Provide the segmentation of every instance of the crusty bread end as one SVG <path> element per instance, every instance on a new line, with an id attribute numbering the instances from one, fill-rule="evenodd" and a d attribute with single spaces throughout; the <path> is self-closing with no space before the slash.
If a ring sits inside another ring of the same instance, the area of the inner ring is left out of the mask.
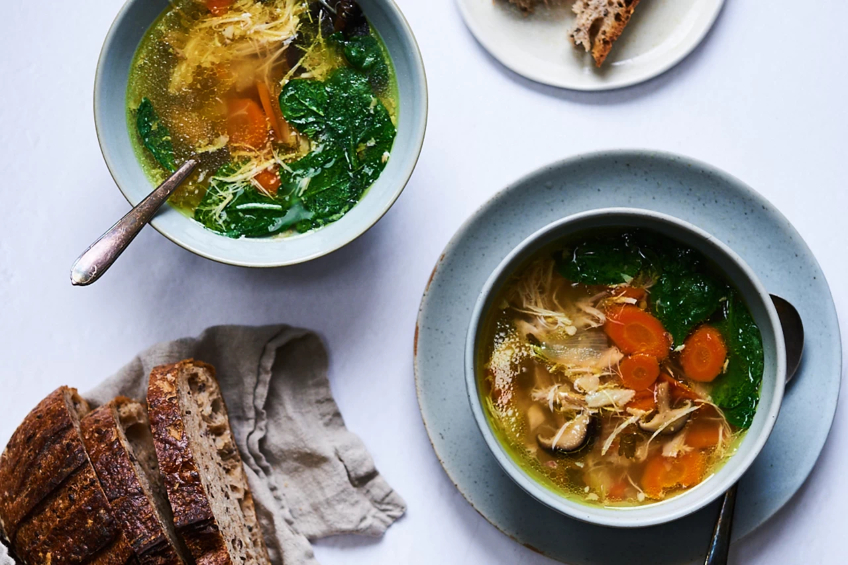
<path id="1" fill-rule="evenodd" d="M 535 9 L 536 5 L 543 1 L 547 2 L 547 0 L 509 0 L 509 2 L 519 8 L 522 12 L 527 13 L 531 13 Z"/>
<path id="2" fill-rule="evenodd" d="M 126 565 L 137 562 L 119 522 L 115 518 L 93 467 L 85 450 L 80 430 L 80 421 L 89 411 L 89 406 L 73 388 L 60 387 L 34 408 L 14 433 L 0 459 L 0 522 L 13 550 L 19 559 L 27 565 Z"/>
<path id="3" fill-rule="evenodd" d="M 640 0 L 577 0 L 572 8 L 578 18 L 570 35 L 571 39 L 576 46 L 582 46 L 586 51 L 591 53 L 596 65 L 600 67 L 608 56 L 613 44 L 620 36 L 627 25 L 634 11 Z"/>

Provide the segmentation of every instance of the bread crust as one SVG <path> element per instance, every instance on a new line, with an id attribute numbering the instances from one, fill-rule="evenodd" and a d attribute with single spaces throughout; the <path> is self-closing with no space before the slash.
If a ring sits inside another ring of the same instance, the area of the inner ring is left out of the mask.
<path id="1" fill-rule="evenodd" d="M 85 451 L 77 436 L 71 417 L 65 404 L 66 387 L 60 387 L 44 399 L 31 411 L 13 434 L 0 458 L 0 524 L 9 539 L 13 539 L 20 523 L 28 513 L 86 461 Z"/>
<path id="2" fill-rule="evenodd" d="M 640 0 L 604 0 L 600 2 L 589 0 L 579 0 L 573 5 L 573 10 L 578 16 L 578 20 L 570 35 L 573 42 L 576 46 L 582 46 L 591 53 L 597 67 L 601 66 L 610 52 L 614 42 L 618 39 L 629 22 Z M 594 27 L 598 26 L 597 32 L 592 34 Z"/>
<path id="3" fill-rule="evenodd" d="M 212 367 L 193 360 L 186 360 L 175 364 L 157 367 L 151 372 L 148 393 L 148 407 L 150 423 L 160 468 L 174 515 L 175 526 L 198 565 L 231 565 L 231 560 L 222 534 L 215 519 L 210 503 L 200 478 L 200 471 L 189 447 L 189 441 L 183 421 L 177 391 L 177 379 L 183 369 L 191 364 L 199 366 Z"/>
<path id="4" fill-rule="evenodd" d="M 85 450 L 79 431 L 79 417 L 88 412 L 88 405 L 77 394 L 75 389 L 60 387 L 38 405 L 17 429 L 0 459 L 0 510 L 4 530 L 16 555 L 25 563 L 32 565 L 46 563 L 54 565 L 96 563 L 100 565 L 122 565 L 134 561 L 134 556 L 114 516 Z"/>
<path id="5" fill-rule="evenodd" d="M 87 451 L 116 519 L 120 522 L 128 542 L 142 565 L 183 565 L 183 561 L 163 528 L 154 505 L 143 487 L 132 460 L 132 456 L 122 441 L 119 430 L 120 422 L 116 411 L 119 406 L 135 402 L 125 397 L 120 397 L 95 410 L 83 419 L 81 425 L 83 439 Z"/>
<path id="6" fill-rule="evenodd" d="M 514 5 L 526 14 L 532 13 L 536 5 L 543 0 L 507 0 Z"/>

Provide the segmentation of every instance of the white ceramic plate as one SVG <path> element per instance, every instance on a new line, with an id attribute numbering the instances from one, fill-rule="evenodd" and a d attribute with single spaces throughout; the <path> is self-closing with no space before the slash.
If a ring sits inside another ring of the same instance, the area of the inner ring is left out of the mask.
<path id="1" fill-rule="evenodd" d="M 666 71 L 686 57 L 702 41 L 720 13 L 724 0 L 642 0 L 622 35 L 616 42 L 602 68 L 597 70 L 590 55 L 572 44 L 568 35 L 575 18 L 571 10 L 572 0 L 550 0 L 551 7 L 542 6 L 527 17 L 505 0 L 456 0 L 468 28 L 489 53 L 511 70 L 527 78 L 544 84 L 576 90 L 592 91 L 620 88 L 648 80 Z"/>

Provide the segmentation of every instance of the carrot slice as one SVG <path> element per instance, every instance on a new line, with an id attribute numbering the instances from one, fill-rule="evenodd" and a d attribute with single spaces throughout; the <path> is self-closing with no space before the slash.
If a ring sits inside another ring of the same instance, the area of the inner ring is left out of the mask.
<path id="1" fill-rule="evenodd" d="M 660 454 L 649 459 L 645 466 L 641 480 L 642 488 L 646 495 L 651 498 L 656 499 L 661 498 L 666 487 L 666 480 L 668 473 L 668 468 L 671 464 L 669 458 L 662 457 Z"/>
<path id="2" fill-rule="evenodd" d="M 646 297 L 647 293 L 643 288 L 628 286 L 620 286 L 622 287 L 617 287 L 612 290 L 612 295 L 615 297 L 622 297 L 631 298 L 640 301 Z"/>
<path id="3" fill-rule="evenodd" d="M 655 357 L 659 360 L 665 359 L 669 354 L 671 342 L 661 322 L 655 317 L 636 306 L 630 304 L 613 308 L 607 312 L 607 320 L 603 329 L 621 351 L 626 354 L 645 353 Z"/>
<path id="4" fill-rule="evenodd" d="M 642 487 L 646 495 L 655 499 L 662 498 L 666 489 L 677 487 L 689 488 L 699 483 L 704 476 L 706 465 L 706 459 L 700 452 L 694 451 L 675 458 L 665 457 L 659 454 L 649 459 L 643 472 L 642 481 Z"/>
<path id="5" fill-rule="evenodd" d="M 271 93 L 265 82 L 256 82 L 257 90 L 265 113 L 268 117 L 272 130 L 277 140 L 285 144 L 290 144 L 292 140 L 292 134 L 290 126 L 282 115 L 279 105 L 273 103 Z"/>
<path id="6" fill-rule="evenodd" d="M 690 446 L 697 449 L 711 448 L 718 445 L 721 437 L 721 425 L 717 422 L 702 418 L 698 418 L 690 423 L 685 438 L 685 443 Z"/>
<path id="7" fill-rule="evenodd" d="M 623 500 L 625 497 L 626 491 L 629 486 L 627 480 L 621 479 L 613 484 L 610 489 L 606 497 L 611 500 Z"/>
<path id="8" fill-rule="evenodd" d="M 681 354 L 680 360 L 687 377 L 693 380 L 701 382 L 711 382 L 721 373 L 727 356 L 727 349 L 721 334 L 716 328 L 708 325 L 702 325 L 691 334 L 685 341 L 684 348 Z"/>
<path id="9" fill-rule="evenodd" d="M 657 404 L 655 396 L 655 390 L 654 386 L 647 389 L 636 391 L 636 393 L 631 401 L 626 404 L 626 408 L 631 408 L 648 412 L 657 408 Z"/>
<path id="10" fill-rule="evenodd" d="M 228 112 L 227 127 L 230 143 L 237 146 L 245 146 L 252 149 L 258 149 L 266 143 L 268 135 L 268 126 L 265 114 L 259 105 L 253 99 L 231 99 L 228 104 Z"/>
<path id="11" fill-rule="evenodd" d="M 677 458 L 678 464 L 682 466 L 682 474 L 679 480 L 680 487 L 688 488 L 697 485 L 704 477 L 706 466 L 706 458 L 701 452 L 693 451 L 682 455 Z"/>
<path id="12" fill-rule="evenodd" d="M 627 388 L 638 391 L 648 389 L 656 380 L 660 373 L 660 368 L 659 363 L 656 357 L 642 353 L 637 353 L 624 358 L 620 363 L 619 367 L 623 384 Z"/>
<path id="13" fill-rule="evenodd" d="M 259 183 L 266 192 L 273 196 L 277 194 L 278 190 L 281 185 L 281 181 L 276 166 L 262 171 L 255 176 L 255 180 Z"/>
<path id="14" fill-rule="evenodd" d="M 208 10 L 215 16 L 220 16 L 224 14 L 228 11 L 230 6 L 234 3 L 234 0 L 206 0 L 205 3 Z"/>

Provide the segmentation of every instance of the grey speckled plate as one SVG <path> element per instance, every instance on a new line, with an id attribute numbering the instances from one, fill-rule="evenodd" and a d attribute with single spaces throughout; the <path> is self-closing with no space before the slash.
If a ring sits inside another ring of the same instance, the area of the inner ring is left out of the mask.
<path id="1" fill-rule="evenodd" d="M 725 242 L 750 265 L 770 292 L 785 297 L 797 307 L 807 328 L 805 357 L 799 374 L 787 390 L 780 416 L 766 447 L 741 481 L 734 528 L 734 540 L 747 535 L 777 512 L 800 487 L 812 469 L 828 435 L 835 412 L 841 377 L 841 344 L 836 313 L 826 279 L 811 252 L 793 226 L 761 196 L 734 177 L 689 158 L 656 152 L 618 151 L 579 156 L 541 169 L 504 190 L 475 213 L 452 239 L 436 267 L 421 304 L 416 341 L 415 375 L 421 412 L 435 451 L 449 476 L 466 499 L 493 525 L 520 543 L 570 565 L 652 565 L 702 563 L 717 509 L 716 503 L 676 522 L 643 529 L 617 530 L 586 524 L 556 513 L 528 496 L 503 473 L 476 428 L 466 394 L 464 376 L 464 343 L 474 303 L 489 274 L 518 243 L 548 223 L 577 212 L 606 207 L 635 207 L 659 211 L 695 224 Z M 817 411 L 806 409 L 815 402 Z"/>

